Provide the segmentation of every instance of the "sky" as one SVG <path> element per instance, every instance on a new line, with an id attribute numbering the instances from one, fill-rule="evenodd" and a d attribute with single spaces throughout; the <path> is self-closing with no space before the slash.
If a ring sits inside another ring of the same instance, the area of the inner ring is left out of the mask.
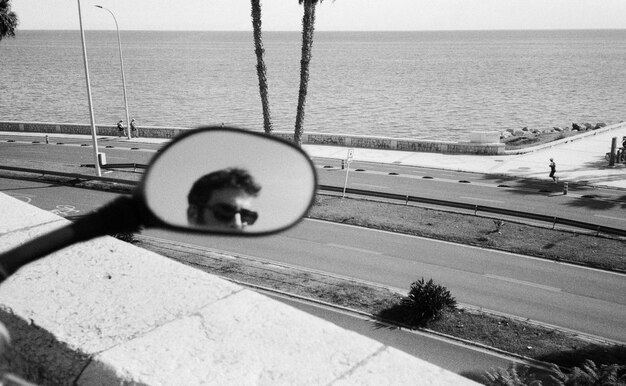
<path id="1" fill-rule="evenodd" d="M 399 31 L 460 30 L 559 29 L 626 29 L 626 0 L 325 0 L 317 7 L 316 20 L 316 31 Z M 105 30 L 115 30 L 115 23 L 107 11 L 93 7 L 97 4 L 109 9 L 116 15 L 120 30 L 168 30 L 243 31 L 251 30 L 249 0 L 80 0 L 84 29 Z M 79 29 L 78 0 L 11 0 L 12 9 L 18 16 L 20 23 L 17 29 Z M 264 31 L 301 31 L 302 8 L 296 0 L 261 0 Z"/>

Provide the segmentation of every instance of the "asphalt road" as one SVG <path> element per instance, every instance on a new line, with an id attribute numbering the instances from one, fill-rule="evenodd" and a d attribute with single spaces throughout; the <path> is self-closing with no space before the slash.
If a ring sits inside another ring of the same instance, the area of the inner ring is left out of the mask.
<path id="1" fill-rule="evenodd" d="M 261 238 L 242 238 L 198 236 L 148 229 L 144 234 L 202 246 L 221 251 L 251 256 L 354 278 L 404 290 L 408 289 L 411 282 L 422 277 L 431 278 L 447 286 L 458 300 L 463 303 L 617 340 L 623 341 L 626 334 L 626 276 L 618 274 L 462 245 L 326 222 L 307 220 L 293 229 L 279 235 Z M 70 216 L 84 214 L 115 196 L 109 193 L 24 181 L 0 179 L 0 191 L 19 198 L 43 209 L 55 211 L 61 215 Z"/>
<path id="2" fill-rule="evenodd" d="M 289 298 L 268 294 L 278 300 L 311 314 L 405 352 L 442 367 L 473 379 L 479 379 L 484 372 L 498 367 L 507 367 L 512 363 L 522 363 L 519 359 L 511 357 L 488 350 L 471 346 L 452 340 L 434 335 L 390 327 L 376 322 L 364 316 L 303 302 Z M 7 179 L 0 178 L 0 192 L 4 193 L 41 208 L 69 218 L 84 215 L 119 195 L 112 193 L 74 188 L 38 182 Z M 206 241 L 212 239 L 205 236 Z"/>
<path id="3" fill-rule="evenodd" d="M 353 163 L 348 178 L 348 187 L 375 191 L 440 199 L 555 216 L 626 230 L 626 192 L 613 189 L 605 189 L 571 185 L 568 194 L 564 195 L 560 185 L 532 180 L 522 180 L 478 174 L 402 166 L 367 163 Z M 32 165 L 45 169 L 47 165 L 62 164 L 94 164 L 93 153 L 88 141 L 72 138 L 52 138 L 49 145 L 31 142 L 42 141 L 41 136 L 25 137 L 0 136 L 0 164 L 19 164 L 27 161 Z M 140 163 L 147 164 L 160 145 L 145 143 L 129 143 L 113 138 L 107 138 L 99 141 L 100 151 L 105 152 L 108 163 Z M 316 159 L 320 184 L 344 187 L 346 171 L 338 160 Z M 93 170 L 85 169 L 83 174 L 92 174 Z"/>
<path id="4" fill-rule="evenodd" d="M 402 290 L 406 294 L 412 282 L 421 278 L 432 279 L 448 287 L 459 302 L 488 310 L 504 313 L 624 342 L 626 334 L 626 276 L 618 274 L 485 249 L 339 224 L 310 220 L 306 220 L 298 226 L 281 234 L 258 239 L 237 239 L 225 237 L 207 237 L 177 234 L 158 230 L 146 230 L 144 234 L 202 246 L 219 251 L 257 257 L 286 264 L 358 279 Z"/>

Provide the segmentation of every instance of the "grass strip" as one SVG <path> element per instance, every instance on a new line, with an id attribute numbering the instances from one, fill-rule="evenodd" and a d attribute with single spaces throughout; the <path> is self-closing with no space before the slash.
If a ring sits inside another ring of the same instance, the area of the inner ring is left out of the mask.
<path id="1" fill-rule="evenodd" d="M 559 230 L 516 222 L 499 220 L 487 217 L 426 208 L 412 205 L 398 204 L 362 199 L 345 198 L 327 195 L 317 195 L 315 204 L 309 213 L 309 217 L 318 219 L 419 236 L 533 256 L 558 261 L 580 264 L 597 268 L 626 272 L 626 260 L 622 257 L 626 246 L 626 242 L 618 238 L 564 230 Z"/>

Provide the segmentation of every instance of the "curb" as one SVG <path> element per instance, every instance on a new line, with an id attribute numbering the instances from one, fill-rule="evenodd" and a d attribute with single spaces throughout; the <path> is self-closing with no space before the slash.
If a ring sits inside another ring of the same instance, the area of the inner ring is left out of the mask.
<path id="1" fill-rule="evenodd" d="M 379 318 L 372 314 L 319 300 L 289 293 L 282 291 L 229 278 L 225 279 L 242 286 L 252 288 L 260 291 L 285 297 L 300 300 L 308 303 L 312 303 L 346 312 L 363 316 L 390 327 L 394 327 L 411 332 L 417 331 L 423 333 L 437 336 L 469 347 L 478 348 L 496 353 L 501 355 L 519 360 L 524 364 L 529 365 L 545 370 L 549 370 L 553 364 L 541 361 L 518 354 L 510 352 L 465 339 L 442 333 L 426 328 L 419 327 L 414 328 L 388 320 Z"/>

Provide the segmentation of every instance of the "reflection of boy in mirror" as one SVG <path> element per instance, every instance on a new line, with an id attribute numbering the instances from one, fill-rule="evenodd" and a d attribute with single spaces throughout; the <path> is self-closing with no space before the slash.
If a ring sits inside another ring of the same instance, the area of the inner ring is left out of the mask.
<path id="1" fill-rule="evenodd" d="M 254 224 L 258 217 L 258 213 L 251 210 L 252 202 L 262 188 L 246 170 L 237 168 L 228 168 L 219 170 L 203 176 L 194 183 L 188 195 L 188 204 L 187 217 L 190 224 L 213 228 L 224 228 L 241 230 L 246 226 Z"/>

